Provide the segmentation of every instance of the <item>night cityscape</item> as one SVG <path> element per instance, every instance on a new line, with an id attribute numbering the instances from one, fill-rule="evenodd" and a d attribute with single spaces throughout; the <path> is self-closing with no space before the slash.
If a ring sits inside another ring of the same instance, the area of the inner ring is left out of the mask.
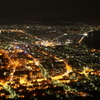
<path id="1" fill-rule="evenodd" d="M 99 100 L 100 98 L 100 44 L 99 46 L 100 40 L 100 24 L 99 1 L 90 1 L 78 0 L 74 1 L 74 0 L 67 1 L 61 0 L 63 1 L 57 0 L 28 0 L 30 1 L 24 0 L 1 0 L 0 3 L 0 100 L 14 99 L 15 100 L 22 100 L 26 99 L 33 100 L 77 100 L 94 99 Z"/>

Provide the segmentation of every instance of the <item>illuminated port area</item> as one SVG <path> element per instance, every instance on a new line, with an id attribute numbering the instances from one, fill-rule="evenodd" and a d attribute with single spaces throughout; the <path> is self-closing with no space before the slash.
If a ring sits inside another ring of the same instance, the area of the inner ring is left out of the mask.
<path id="1" fill-rule="evenodd" d="M 10 99 L 8 98 L 17 99 L 22 99 L 26 98 L 34 100 L 45 100 L 51 98 L 51 100 L 71 100 L 91 98 L 100 98 L 99 93 L 100 95 L 100 50 L 96 49 L 93 48 L 87 45 L 87 40 L 85 40 L 85 38 L 88 34 L 89 32 L 97 30 L 100 30 L 100 26 L 96 26 L 94 25 L 92 26 L 80 23 L 71 23 L 69 25 L 61 26 L 57 25 L 53 25 L 31 24 L 21 24 L 23 25 L 18 24 L 10 25 L 0 25 L 0 98 L 4 100 L 5 99 Z"/>

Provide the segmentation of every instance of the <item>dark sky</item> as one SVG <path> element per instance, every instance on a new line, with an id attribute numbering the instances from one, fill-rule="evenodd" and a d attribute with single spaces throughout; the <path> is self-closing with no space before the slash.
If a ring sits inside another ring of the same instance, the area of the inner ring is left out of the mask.
<path id="1" fill-rule="evenodd" d="M 98 22 L 100 19 L 100 0 L 0 0 L 0 20 L 4 19 L 7 20 L 33 20 L 33 22 L 35 18 L 54 19 L 64 20 L 79 21 L 87 21 Z"/>

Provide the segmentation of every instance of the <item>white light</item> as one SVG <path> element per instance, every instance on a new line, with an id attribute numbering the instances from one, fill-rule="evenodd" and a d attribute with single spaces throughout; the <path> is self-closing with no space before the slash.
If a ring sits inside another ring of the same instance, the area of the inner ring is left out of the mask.
<path id="1" fill-rule="evenodd" d="M 67 33 L 64 33 L 64 35 L 67 35 Z"/>
<path id="2" fill-rule="evenodd" d="M 24 51 L 24 53 L 27 53 L 27 51 Z"/>
<path id="3" fill-rule="evenodd" d="M 15 47 L 18 49 L 19 49 L 19 47 Z"/>
<path id="4" fill-rule="evenodd" d="M 85 33 L 82 35 L 86 36 L 89 34 Z"/>

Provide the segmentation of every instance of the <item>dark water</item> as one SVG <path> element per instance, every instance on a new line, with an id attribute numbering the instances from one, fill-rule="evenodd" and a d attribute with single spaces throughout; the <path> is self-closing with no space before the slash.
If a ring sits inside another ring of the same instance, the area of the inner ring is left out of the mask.
<path id="1" fill-rule="evenodd" d="M 88 40 L 88 44 L 92 47 L 96 49 L 100 49 L 100 30 L 96 31 L 94 31 L 89 33 Z"/>

